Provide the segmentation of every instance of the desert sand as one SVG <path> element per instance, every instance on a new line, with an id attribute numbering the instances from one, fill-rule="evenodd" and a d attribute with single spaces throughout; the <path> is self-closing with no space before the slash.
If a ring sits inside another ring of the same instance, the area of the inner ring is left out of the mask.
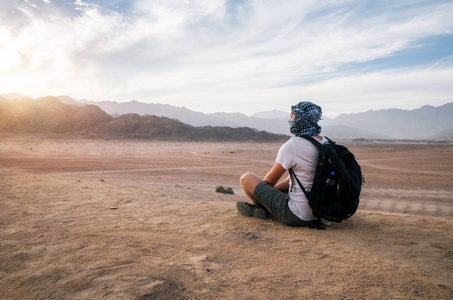
<path id="1" fill-rule="evenodd" d="M 453 299 L 453 145 L 436 143 L 346 144 L 361 164 L 365 180 L 358 212 L 348 221 L 333 224 L 325 230 L 286 227 L 271 219 L 262 220 L 240 216 L 236 211 L 235 203 L 246 199 L 239 183 L 239 176 L 248 170 L 264 176 L 273 164 L 280 143 L 209 143 L 99 140 L 59 140 L 4 135 L 0 137 L 0 299 L 445 299 Z M 235 195 L 215 193 L 217 185 L 233 188 Z"/>

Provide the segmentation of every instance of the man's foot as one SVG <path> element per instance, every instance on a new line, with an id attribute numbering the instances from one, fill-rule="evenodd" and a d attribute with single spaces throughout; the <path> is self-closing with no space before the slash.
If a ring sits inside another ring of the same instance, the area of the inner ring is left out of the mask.
<path id="1" fill-rule="evenodd" d="M 268 218 L 268 213 L 266 209 L 250 204 L 246 202 L 236 202 L 236 207 L 239 213 L 244 216 L 253 216 L 263 220 Z"/>

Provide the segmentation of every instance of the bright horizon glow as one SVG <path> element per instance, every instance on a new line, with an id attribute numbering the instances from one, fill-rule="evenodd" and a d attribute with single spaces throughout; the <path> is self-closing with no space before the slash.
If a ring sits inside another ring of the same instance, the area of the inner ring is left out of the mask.
<path id="1" fill-rule="evenodd" d="M 289 111 L 291 105 L 303 100 L 309 100 L 323 107 L 324 115 L 332 118 L 340 114 L 390 108 L 413 109 L 426 105 L 440 106 L 453 100 L 453 1 L 410 1 L 384 2 L 350 0 L 328 1 L 288 1 L 206 0 L 202 1 L 174 0 L 117 0 L 107 1 L 69 0 L 21 0 L 0 3 L 0 94 L 15 92 L 35 97 L 67 95 L 73 98 L 95 101 L 139 102 L 168 104 L 206 113 L 221 112 L 239 112 L 249 115 L 261 111 L 279 110 Z"/>

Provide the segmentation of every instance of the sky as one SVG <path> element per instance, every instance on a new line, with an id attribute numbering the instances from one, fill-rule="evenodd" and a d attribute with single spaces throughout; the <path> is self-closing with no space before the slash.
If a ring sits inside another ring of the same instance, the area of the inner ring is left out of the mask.
<path id="1" fill-rule="evenodd" d="M 415 109 L 425 105 L 440 106 L 453 100 L 453 1 L 385 0 L 299 0 L 198 0 L 0 0 L 0 94 L 15 92 L 34 97 L 67 95 L 75 99 L 126 102 L 134 100 L 142 102 L 168 104 L 206 113 L 221 112 L 240 112 L 248 115 L 275 109 L 289 112 L 292 105 L 302 101 L 310 101 L 322 106 L 324 115 L 332 118 L 340 114 L 391 108 Z"/>

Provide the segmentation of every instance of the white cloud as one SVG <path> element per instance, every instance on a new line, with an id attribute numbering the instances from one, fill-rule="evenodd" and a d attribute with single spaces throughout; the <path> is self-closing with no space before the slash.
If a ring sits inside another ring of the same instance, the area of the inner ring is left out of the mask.
<path id="1" fill-rule="evenodd" d="M 88 9 L 89 9 L 90 6 L 88 4 L 81 0 L 75 0 L 74 2 L 74 6 L 76 10 L 79 10 L 84 11 Z"/>
<path id="2" fill-rule="evenodd" d="M 364 63 L 389 56 L 417 45 L 418 40 L 435 35 L 453 33 L 453 22 L 449 16 L 453 14 L 453 3 L 389 8 L 380 12 L 363 6 L 361 1 L 283 1 L 226 1 L 139 0 L 133 2 L 132 13 L 112 12 L 86 1 L 76 0 L 73 7 L 77 12 L 64 11 L 49 1 L 41 0 L 47 8 L 45 15 L 41 8 L 20 7 L 23 20 L 13 29 L 0 18 L 0 92 L 21 92 L 35 96 L 63 94 L 85 99 L 128 101 L 133 99 L 181 105 L 203 111 L 240 111 L 251 113 L 262 108 L 272 109 L 279 105 L 292 105 L 295 99 L 307 96 L 332 106 L 332 114 L 338 114 L 343 109 L 353 111 L 397 105 L 425 104 L 430 101 L 451 100 L 452 91 L 445 73 L 450 68 L 430 69 L 423 65 L 417 69 L 356 74 L 344 73 L 345 63 Z M 444 84 L 440 90 L 431 87 Z M 404 83 L 417 82 L 416 87 Z M 388 104 L 383 99 L 393 99 Z"/>

